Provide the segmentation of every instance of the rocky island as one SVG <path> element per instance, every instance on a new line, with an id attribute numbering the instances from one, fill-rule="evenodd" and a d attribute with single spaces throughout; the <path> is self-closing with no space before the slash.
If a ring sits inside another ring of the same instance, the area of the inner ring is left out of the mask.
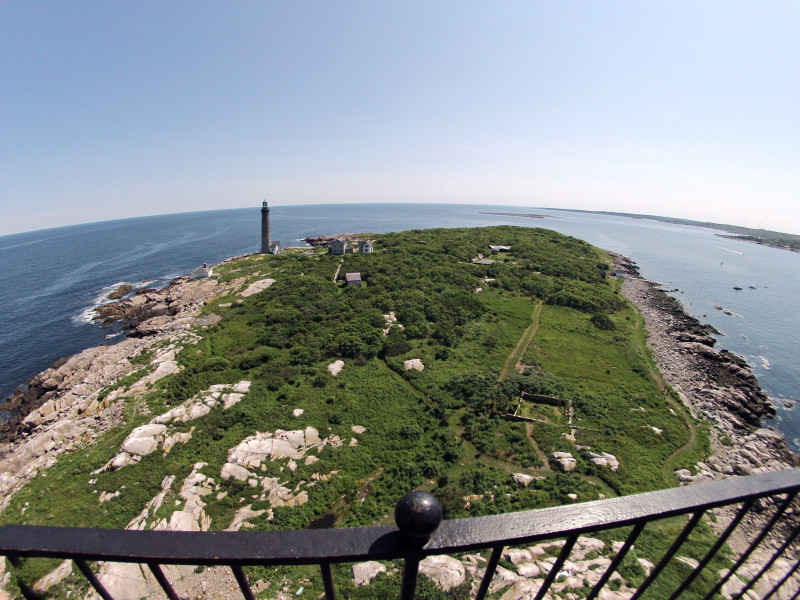
<path id="1" fill-rule="evenodd" d="M 162 290 L 124 291 L 97 316 L 102 321 L 123 321 L 129 336 L 117 344 L 88 349 L 39 374 L 12 400 L 21 411 L 4 429 L 0 460 L 0 518 L 3 522 L 178 530 L 299 528 L 323 517 L 339 526 L 384 523 L 395 500 L 408 490 L 424 485 L 440 498 L 449 517 L 532 508 L 791 467 L 798 462 L 778 433 L 761 425 L 775 410 L 743 360 L 715 346 L 714 332 L 686 314 L 678 302 L 640 276 L 631 262 L 551 231 L 511 227 L 429 230 L 375 236 L 375 254 L 345 256 L 341 277 L 333 282 L 341 259 L 321 252 L 239 256 L 214 267 L 212 279 L 179 278 Z M 491 587 L 497 598 L 523 598 L 544 571 L 548 547 L 506 550 L 507 564 Z M 467 586 L 485 558 L 467 555 L 426 559 L 420 570 L 443 590 Z M 101 578 L 125 598 L 155 597 L 157 586 L 136 564 L 101 569 Z M 225 573 L 178 568 L 170 577 L 191 597 L 226 597 Z M 30 563 L 20 573 L 54 590 L 74 590 L 78 580 L 63 566 Z M 592 577 L 591 562 L 612 549 L 605 541 L 581 537 L 575 571 L 581 582 Z M 256 568 L 249 574 L 262 598 L 288 598 L 287 576 Z M 354 566 L 345 587 L 398 578 L 378 562 Z M 511 249 L 489 265 L 472 262 L 499 239 Z M 652 567 L 646 544 L 638 549 L 641 573 Z M 347 286 L 344 272 L 360 272 L 364 286 Z M 721 509 L 709 532 L 732 518 Z M 8 571 L 0 581 L 13 594 Z M 54 487 L 62 499 L 43 494 Z"/>

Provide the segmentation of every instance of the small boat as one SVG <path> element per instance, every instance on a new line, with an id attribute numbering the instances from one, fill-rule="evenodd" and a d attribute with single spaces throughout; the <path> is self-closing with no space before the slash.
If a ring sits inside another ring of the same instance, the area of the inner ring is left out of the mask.
<path id="1" fill-rule="evenodd" d="M 752 289 L 756 289 L 758 288 L 754 285 L 749 285 L 749 288 Z"/>
<path id="2" fill-rule="evenodd" d="M 736 290 L 740 290 L 744 289 L 740 286 L 737 285 L 732 287 L 734 288 L 732 289 Z"/>

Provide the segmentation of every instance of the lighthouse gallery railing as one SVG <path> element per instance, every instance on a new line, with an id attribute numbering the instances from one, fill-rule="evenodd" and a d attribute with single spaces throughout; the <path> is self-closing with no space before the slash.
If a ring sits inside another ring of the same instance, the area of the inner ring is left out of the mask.
<path id="1" fill-rule="evenodd" d="M 800 559 L 793 549 L 800 527 L 790 523 L 786 511 L 800 490 L 800 468 L 616 498 L 544 509 L 465 519 L 447 520 L 438 525 L 436 513 L 429 503 L 404 499 L 397 509 L 408 517 L 401 521 L 402 530 L 392 526 L 315 530 L 252 532 L 178 532 L 89 529 L 15 525 L 0 526 L 0 553 L 18 565 L 19 557 L 46 557 L 71 559 L 103 599 L 112 599 L 96 575 L 90 561 L 109 561 L 147 564 L 170 600 L 180 599 L 161 569 L 161 565 L 224 565 L 231 569 L 246 600 L 256 597 L 242 568 L 251 565 L 319 565 L 327 600 L 337 597 L 330 565 L 368 560 L 404 560 L 401 599 L 414 598 L 420 560 L 427 556 L 468 551 L 491 551 L 474 597 L 482 600 L 486 595 L 504 549 L 513 545 L 551 540 L 566 540 L 534 598 L 544 599 L 569 556 L 579 536 L 630 525 L 631 531 L 600 579 L 588 593 L 588 600 L 596 599 L 646 526 L 653 521 L 684 515 L 688 518 L 669 548 L 631 598 L 638 599 L 659 576 L 709 509 L 725 506 L 737 506 L 736 516 L 698 565 L 671 593 L 671 599 L 680 598 L 723 546 L 729 537 L 763 497 L 776 500 L 762 528 L 753 535 L 749 547 L 733 558 L 734 565 L 704 597 L 717 597 L 721 588 L 771 532 L 770 558 L 758 574 L 750 578 L 739 596 L 751 591 L 779 556 L 794 562 L 792 568 L 761 597 L 772 598 L 799 573 Z M 25 598 L 37 598 L 37 594 L 24 582 L 18 583 Z M 800 597 L 800 590 L 791 597 Z"/>

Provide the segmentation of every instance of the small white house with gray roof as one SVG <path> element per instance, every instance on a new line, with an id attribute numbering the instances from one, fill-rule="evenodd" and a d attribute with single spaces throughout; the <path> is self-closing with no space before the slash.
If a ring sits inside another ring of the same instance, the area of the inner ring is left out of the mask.
<path id="1" fill-rule="evenodd" d="M 193 270 L 190 274 L 190 279 L 194 279 L 210 277 L 213 272 L 213 268 L 204 263 L 204 265 Z"/>

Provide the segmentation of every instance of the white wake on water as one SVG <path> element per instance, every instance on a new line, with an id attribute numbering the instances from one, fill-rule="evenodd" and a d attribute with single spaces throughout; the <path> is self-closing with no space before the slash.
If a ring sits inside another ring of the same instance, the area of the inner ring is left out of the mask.
<path id="1" fill-rule="evenodd" d="M 91 305 L 80 312 L 79 314 L 72 317 L 73 323 L 80 325 L 92 323 L 98 316 L 97 308 L 113 302 L 108 296 L 122 285 L 128 285 L 126 281 L 121 281 L 102 288 L 94 299 Z"/>

